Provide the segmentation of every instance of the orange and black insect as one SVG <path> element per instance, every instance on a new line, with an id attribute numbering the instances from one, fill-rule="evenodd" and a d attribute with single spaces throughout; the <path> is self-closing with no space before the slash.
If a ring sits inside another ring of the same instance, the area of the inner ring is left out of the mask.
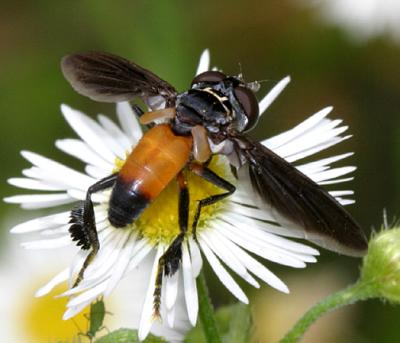
<path id="1" fill-rule="evenodd" d="M 81 54 L 74 54 L 64 57 L 61 64 L 64 75 L 77 92 L 97 101 L 112 102 L 129 101 L 139 96 L 147 105 L 150 111 L 141 114 L 140 122 L 151 126 L 129 155 L 120 171 L 101 180 L 89 188 L 82 206 L 72 211 L 70 233 L 83 249 L 92 249 L 84 263 L 75 284 L 80 282 L 86 269 L 98 251 L 99 245 L 91 194 L 112 187 L 107 218 L 113 226 L 122 229 L 133 222 L 170 182 L 176 179 L 179 187 L 179 233 L 159 261 L 154 302 L 156 313 L 159 308 L 162 276 L 172 276 L 178 270 L 182 255 L 181 246 L 188 228 L 189 194 L 183 170 L 188 169 L 224 190 L 221 194 L 213 195 L 199 201 L 192 225 L 192 234 L 196 239 L 196 226 L 203 207 L 224 199 L 235 191 L 235 186 L 217 175 L 206 166 L 214 153 L 226 155 L 240 181 L 242 177 L 250 181 L 250 191 L 258 195 L 260 206 L 272 208 L 294 225 L 292 230 L 301 230 L 305 238 L 328 249 L 355 256 L 363 255 L 367 247 L 366 238 L 358 225 L 346 211 L 332 196 L 286 161 L 262 145 L 244 134 L 256 125 L 259 114 L 258 104 L 251 84 L 247 84 L 239 77 L 229 76 L 217 71 L 204 72 L 193 79 L 190 89 L 180 94 L 172 86 L 151 72 L 123 58 L 106 53 L 93 52 Z"/>

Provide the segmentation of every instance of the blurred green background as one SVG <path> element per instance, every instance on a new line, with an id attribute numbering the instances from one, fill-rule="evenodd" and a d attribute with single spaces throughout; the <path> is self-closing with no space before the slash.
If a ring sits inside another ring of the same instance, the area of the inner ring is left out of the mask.
<path id="1" fill-rule="evenodd" d="M 2 120 L 0 137 L 1 175 L 0 189 L 2 197 L 22 192 L 6 184 L 6 178 L 17 176 L 27 164 L 18 153 L 23 149 L 28 149 L 80 168 L 79 164 L 55 149 L 54 141 L 61 137 L 71 137 L 72 133 L 60 115 L 60 104 L 65 103 L 93 115 L 100 112 L 114 115 L 114 106 L 95 103 L 74 93 L 62 76 L 59 67 L 60 58 L 67 53 L 91 50 L 108 51 L 130 59 L 168 80 L 180 90 L 185 90 L 190 83 L 200 55 L 204 48 L 210 48 L 213 63 L 229 74 L 239 74 L 239 62 L 247 80 L 265 80 L 260 96 L 286 75 L 291 75 L 293 81 L 270 109 L 252 135 L 256 138 L 264 138 L 290 128 L 324 106 L 333 105 L 335 109 L 331 118 L 343 118 L 354 137 L 329 150 L 324 156 L 351 151 L 356 153 L 348 163 L 357 165 L 356 178 L 351 184 L 358 202 L 349 209 L 368 233 L 381 225 L 383 208 L 387 209 L 389 219 L 399 214 L 400 183 L 400 45 L 384 35 L 363 41 L 355 40 L 342 28 L 320 21 L 317 11 L 297 6 L 295 1 L 178 1 L 90 0 L 74 1 L 27 0 L 3 3 L 0 15 L 0 111 Z M 254 341 L 273 342 L 289 327 L 294 312 L 301 312 L 322 296 L 349 283 L 357 276 L 359 261 L 322 251 L 321 262 L 302 271 L 297 271 L 271 266 L 287 282 L 292 292 L 288 297 L 267 289 L 252 292 L 256 320 Z M 393 342 L 399 340 L 400 307 L 370 301 L 326 318 L 320 329 L 314 328 L 304 342 Z M 26 213 L 12 205 L 0 204 L 2 221 L 0 237 L 4 242 L 10 225 L 22 221 L 22 217 L 34 217 L 35 213 Z M 219 293 L 213 293 L 217 304 L 234 301 L 211 277 Z"/>

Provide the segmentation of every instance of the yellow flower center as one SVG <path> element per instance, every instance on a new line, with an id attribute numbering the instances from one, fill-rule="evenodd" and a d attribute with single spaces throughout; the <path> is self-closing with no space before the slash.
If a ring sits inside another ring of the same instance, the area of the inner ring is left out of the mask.
<path id="1" fill-rule="evenodd" d="M 44 297 L 38 298 L 32 298 L 34 291 L 30 286 L 26 293 L 21 295 L 19 309 L 15 323 L 26 337 L 26 342 L 34 343 L 51 342 L 72 342 L 76 340 L 78 335 L 87 331 L 88 325 L 88 321 L 87 317 L 88 309 L 83 311 L 70 320 L 63 320 L 62 317 L 65 310 L 68 297 L 54 298 L 54 296 L 59 294 L 66 290 L 66 285 L 57 287 L 49 294 Z M 80 336 L 80 342 L 90 342 L 84 335 Z M 39 285 L 32 285 L 37 289 Z"/>
<path id="2" fill-rule="evenodd" d="M 179 233 L 178 194 L 178 187 L 176 182 L 171 182 L 153 202 L 146 209 L 136 221 L 130 225 L 131 229 L 137 231 L 154 245 L 161 243 L 169 244 Z M 185 176 L 188 182 L 188 186 L 190 199 L 189 212 L 189 223 L 188 236 L 191 232 L 191 226 L 196 209 L 199 201 L 212 195 L 225 192 L 226 191 L 214 185 L 189 171 L 185 171 Z M 200 216 L 197 227 L 197 232 L 207 228 L 207 224 L 222 208 L 224 201 L 219 201 L 217 203 L 203 207 Z M 208 167 L 218 175 L 231 183 L 233 178 L 229 169 L 229 165 L 223 156 L 214 156 Z M 122 167 L 124 161 L 116 160 L 116 172 Z"/>

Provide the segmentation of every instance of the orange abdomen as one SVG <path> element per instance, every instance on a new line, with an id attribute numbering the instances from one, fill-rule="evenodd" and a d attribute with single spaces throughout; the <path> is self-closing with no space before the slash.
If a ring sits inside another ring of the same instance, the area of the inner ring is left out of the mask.
<path id="1" fill-rule="evenodd" d="M 183 136 L 177 136 L 171 131 L 170 126 L 166 125 L 159 125 L 154 127 L 146 133 L 128 157 L 119 174 L 123 181 L 129 183 L 136 180 L 140 181 L 140 191 L 148 196 L 149 198 L 154 199 L 178 173 L 184 167 L 188 160 L 192 146 L 192 141 L 191 137 Z"/>
<path id="2" fill-rule="evenodd" d="M 154 127 L 145 134 L 130 154 L 124 164 L 120 171 L 110 199 L 109 216 L 110 222 L 116 226 L 121 227 L 130 223 L 140 215 L 148 204 L 158 196 L 161 192 L 169 183 L 182 169 L 187 164 L 192 148 L 192 136 L 178 136 L 173 133 L 169 125 L 163 124 Z"/>

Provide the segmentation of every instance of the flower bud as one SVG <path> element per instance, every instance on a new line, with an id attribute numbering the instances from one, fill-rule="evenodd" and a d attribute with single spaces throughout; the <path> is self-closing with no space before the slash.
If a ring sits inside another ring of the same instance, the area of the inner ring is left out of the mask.
<path id="1" fill-rule="evenodd" d="M 364 258 L 361 273 L 361 282 L 371 287 L 376 296 L 384 298 L 392 302 L 400 303 L 400 228 L 395 228 L 391 229 L 383 230 L 372 237 L 369 243 L 368 253 Z"/>

